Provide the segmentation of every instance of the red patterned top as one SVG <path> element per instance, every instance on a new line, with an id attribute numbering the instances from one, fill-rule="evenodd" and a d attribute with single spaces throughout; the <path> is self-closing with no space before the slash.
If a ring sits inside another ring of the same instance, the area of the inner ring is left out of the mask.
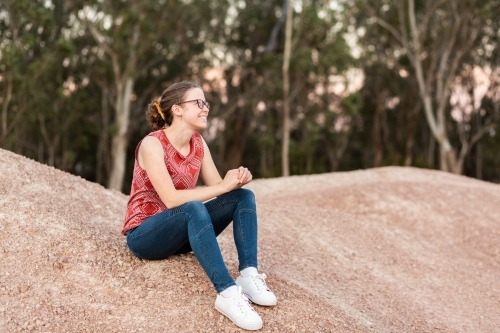
<path id="1" fill-rule="evenodd" d="M 194 133 L 190 140 L 190 151 L 188 155 L 184 156 L 179 153 L 169 141 L 163 129 L 148 134 L 159 139 L 162 145 L 164 152 L 164 160 L 168 171 L 176 190 L 191 189 L 195 188 L 198 178 L 204 153 L 204 148 L 201 136 L 198 132 Z M 146 219 L 151 216 L 168 209 L 155 190 L 145 170 L 139 165 L 137 155 L 141 141 L 137 146 L 135 153 L 135 159 L 132 184 L 130 196 L 127 206 L 124 226 L 122 230 L 123 236 L 129 230 L 139 226 Z"/>

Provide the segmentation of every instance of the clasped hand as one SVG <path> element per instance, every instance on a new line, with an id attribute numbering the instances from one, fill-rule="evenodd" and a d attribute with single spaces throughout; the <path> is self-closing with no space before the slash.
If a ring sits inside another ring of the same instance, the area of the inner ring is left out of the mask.
<path id="1" fill-rule="evenodd" d="M 250 171 L 246 168 L 242 166 L 236 169 L 229 170 L 223 180 L 223 183 L 229 191 L 240 188 L 246 184 L 248 184 L 252 179 L 252 175 Z"/>

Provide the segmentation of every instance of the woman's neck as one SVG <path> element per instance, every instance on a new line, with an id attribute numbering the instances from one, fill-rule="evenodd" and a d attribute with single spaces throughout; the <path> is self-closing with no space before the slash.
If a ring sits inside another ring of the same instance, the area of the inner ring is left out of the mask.
<path id="1" fill-rule="evenodd" d="M 180 152 L 185 151 L 183 150 L 187 149 L 189 153 L 190 140 L 195 130 L 184 128 L 177 126 L 173 125 L 168 127 L 164 130 L 171 144 Z"/>

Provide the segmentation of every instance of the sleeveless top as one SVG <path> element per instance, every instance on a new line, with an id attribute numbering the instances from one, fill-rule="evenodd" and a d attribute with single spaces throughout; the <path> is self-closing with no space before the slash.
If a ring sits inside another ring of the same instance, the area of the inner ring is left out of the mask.
<path id="1" fill-rule="evenodd" d="M 157 137 L 162 145 L 164 153 L 164 161 L 173 183 L 177 190 L 192 189 L 196 187 L 199 174 L 204 153 L 204 148 L 201 136 L 198 132 L 194 133 L 190 140 L 190 151 L 188 155 L 184 156 L 179 153 L 169 141 L 164 130 L 158 130 L 147 135 Z M 135 152 L 135 158 L 131 191 L 127 207 L 124 226 L 121 233 L 125 235 L 127 231 L 139 226 L 146 219 L 169 208 L 162 201 L 153 186 L 146 172 L 138 163 L 138 152 L 142 139 L 137 146 Z"/>

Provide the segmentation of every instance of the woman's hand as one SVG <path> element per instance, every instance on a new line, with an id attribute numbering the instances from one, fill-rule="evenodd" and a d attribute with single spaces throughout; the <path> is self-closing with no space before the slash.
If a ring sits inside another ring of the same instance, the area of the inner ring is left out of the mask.
<path id="1" fill-rule="evenodd" d="M 240 186 L 242 186 L 249 183 L 252 179 L 253 177 L 250 171 L 246 168 L 241 166 L 237 169 L 238 171 L 238 177 Z"/>
<path id="2" fill-rule="evenodd" d="M 240 188 L 244 185 L 249 183 L 253 177 L 249 170 L 244 167 L 240 167 L 237 169 L 233 169 L 228 171 L 225 176 L 221 183 L 223 185 L 227 192 Z"/>
<path id="3" fill-rule="evenodd" d="M 232 169 L 227 172 L 224 178 L 220 184 L 224 187 L 227 192 L 237 189 L 241 187 L 239 176 L 239 169 Z"/>

